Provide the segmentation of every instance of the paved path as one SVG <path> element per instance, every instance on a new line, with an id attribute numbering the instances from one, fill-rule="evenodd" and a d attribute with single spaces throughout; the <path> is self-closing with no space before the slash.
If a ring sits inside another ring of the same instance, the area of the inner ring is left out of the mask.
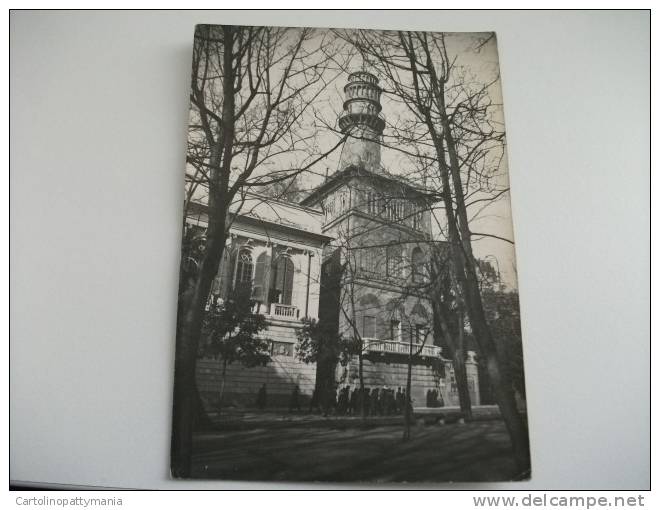
<path id="1" fill-rule="evenodd" d="M 278 428 L 258 427 L 246 430 L 200 433 L 194 438 L 193 477 L 242 480 L 357 482 L 361 481 L 402 482 L 493 481 L 514 479 L 516 472 L 507 433 L 501 419 L 458 424 L 425 426 L 421 423 L 414 426 L 412 439 L 407 442 L 401 441 L 403 426 L 386 424 L 366 427 L 345 427 L 317 426 Z"/>

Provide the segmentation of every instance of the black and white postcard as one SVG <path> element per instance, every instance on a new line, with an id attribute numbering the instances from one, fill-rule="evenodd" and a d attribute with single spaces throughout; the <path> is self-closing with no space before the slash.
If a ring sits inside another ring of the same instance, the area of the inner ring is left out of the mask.
<path id="1" fill-rule="evenodd" d="M 264 481 L 387 482 L 437 482 L 523 480 L 531 476 L 522 345 L 501 83 L 495 34 L 198 25 L 193 36 L 188 142 L 183 200 L 182 240 L 177 327 L 171 471 L 174 477 Z"/>

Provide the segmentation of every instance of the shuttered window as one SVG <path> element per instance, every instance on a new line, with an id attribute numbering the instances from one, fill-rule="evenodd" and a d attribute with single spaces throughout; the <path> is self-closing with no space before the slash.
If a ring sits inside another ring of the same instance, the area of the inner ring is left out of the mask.
<path id="1" fill-rule="evenodd" d="M 235 287 L 239 287 L 250 286 L 251 288 L 253 278 L 254 266 L 251 252 L 246 249 L 241 249 L 237 257 L 235 281 Z"/>
<path id="2" fill-rule="evenodd" d="M 292 305 L 294 265 L 292 260 L 286 256 L 279 256 L 273 265 L 271 271 L 271 280 L 269 300 L 270 302 L 288 305 Z"/>
<path id="3" fill-rule="evenodd" d="M 266 281 L 270 258 L 266 252 L 262 252 L 257 258 L 255 267 L 255 271 L 253 291 L 253 298 L 258 301 L 262 302 L 266 300 L 265 290 L 268 286 Z"/>

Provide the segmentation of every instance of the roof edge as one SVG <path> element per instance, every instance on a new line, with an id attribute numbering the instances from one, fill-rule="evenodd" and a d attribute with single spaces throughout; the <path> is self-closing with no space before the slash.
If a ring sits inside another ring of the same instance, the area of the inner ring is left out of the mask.
<path id="1" fill-rule="evenodd" d="M 420 195 L 424 196 L 428 196 L 432 194 L 430 191 L 422 189 L 408 182 L 401 177 L 389 174 L 379 174 L 355 165 L 348 165 L 345 169 L 333 174 L 321 185 L 300 201 L 301 206 L 309 208 L 308 204 L 336 184 L 336 182 L 345 177 L 349 174 L 353 173 L 357 175 L 368 175 L 383 180 L 400 184 Z"/>

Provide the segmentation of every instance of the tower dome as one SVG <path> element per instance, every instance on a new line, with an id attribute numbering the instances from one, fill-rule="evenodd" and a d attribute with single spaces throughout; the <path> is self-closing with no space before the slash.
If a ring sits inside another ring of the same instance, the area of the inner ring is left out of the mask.
<path id="1" fill-rule="evenodd" d="M 360 166 L 370 170 L 377 170 L 380 166 L 380 138 L 385 126 L 385 119 L 381 111 L 380 97 L 382 90 L 378 85 L 378 79 L 372 74 L 363 70 L 351 73 L 344 88 L 345 98 L 342 113 L 339 118 L 339 126 L 342 132 L 349 135 L 342 149 L 340 160 L 339 171 L 350 165 Z"/>

